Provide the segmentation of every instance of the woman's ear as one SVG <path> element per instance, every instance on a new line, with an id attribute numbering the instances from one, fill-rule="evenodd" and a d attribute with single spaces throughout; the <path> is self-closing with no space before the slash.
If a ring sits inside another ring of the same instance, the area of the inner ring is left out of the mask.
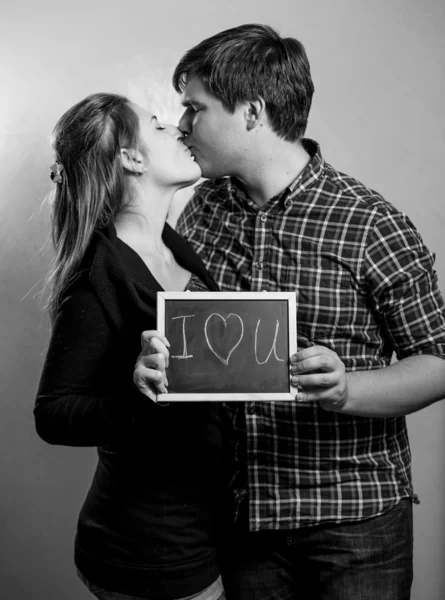
<path id="1" fill-rule="evenodd" d="M 139 174 L 146 173 L 147 169 L 144 165 L 143 160 L 143 156 L 140 151 L 132 149 L 121 148 L 120 153 L 122 164 L 125 169 L 131 172 Z"/>

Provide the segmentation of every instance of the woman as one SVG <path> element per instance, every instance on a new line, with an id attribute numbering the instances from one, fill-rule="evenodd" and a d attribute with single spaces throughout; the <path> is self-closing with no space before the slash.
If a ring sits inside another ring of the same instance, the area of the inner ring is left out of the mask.
<path id="1" fill-rule="evenodd" d="M 221 434 L 218 407 L 211 403 L 158 405 L 146 398 L 156 399 L 149 382 L 142 394 L 133 383 L 133 368 L 139 354 L 141 331 L 150 330 L 145 339 L 156 353 L 144 358 L 148 382 L 164 371 L 163 336 L 155 331 L 157 290 L 218 289 L 194 251 L 165 222 L 174 192 L 197 181 L 201 174 L 177 127 L 161 125 L 155 116 L 118 95 L 93 94 L 64 113 L 53 132 L 56 161 L 51 170 L 55 186 L 52 231 L 56 254 L 53 269 L 49 277 L 49 311 L 54 325 L 34 410 L 37 433 L 48 443 L 75 446 L 98 446 L 98 466 L 80 514 L 75 545 L 75 561 L 81 578 L 97 598 L 121 600 L 135 598 L 167 600 L 182 598 L 209 600 L 224 598 L 215 555 L 215 519 L 220 496 Z M 161 374 L 156 387 L 163 392 L 168 381 Z"/>

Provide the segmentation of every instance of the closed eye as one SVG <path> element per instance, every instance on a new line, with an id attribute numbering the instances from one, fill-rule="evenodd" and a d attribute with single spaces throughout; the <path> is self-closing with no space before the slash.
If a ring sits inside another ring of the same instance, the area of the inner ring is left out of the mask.
<path id="1" fill-rule="evenodd" d="M 203 108 L 199 107 L 193 105 L 189 104 L 185 106 L 186 111 L 188 112 L 190 111 L 194 113 L 200 112 L 202 109 Z"/>
<path id="2" fill-rule="evenodd" d="M 156 122 L 156 126 L 155 129 L 160 130 L 165 130 L 166 128 L 161 126 L 158 121 L 158 118 L 154 114 L 151 118 L 151 120 Z"/>

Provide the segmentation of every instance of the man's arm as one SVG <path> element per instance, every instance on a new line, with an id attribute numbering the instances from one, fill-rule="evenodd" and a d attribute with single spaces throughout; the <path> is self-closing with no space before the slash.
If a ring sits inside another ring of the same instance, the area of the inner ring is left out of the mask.
<path id="1" fill-rule="evenodd" d="M 423 244 L 421 238 L 408 218 L 399 213 L 389 212 L 380 219 L 368 238 L 364 267 L 370 302 L 374 314 L 378 314 L 381 325 L 398 358 L 398 362 L 383 369 L 346 373 L 341 357 L 329 349 L 322 346 L 315 346 L 298 352 L 291 360 L 292 383 L 302 388 L 297 397 L 298 401 L 319 401 L 324 409 L 361 416 L 389 417 L 410 414 L 445 397 L 445 324 L 443 299 L 437 285 L 437 278 L 433 268 L 434 257 Z"/>
<path id="2" fill-rule="evenodd" d="M 336 353 L 322 346 L 314 346 L 297 353 L 291 360 L 292 379 L 293 385 L 302 386 L 302 392 L 297 395 L 297 401 L 305 402 L 318 401 L 324 409 L 358 416 L 375 417 L 390 417 L 406 415 L 419 410 L 445 397 L 445 360 L 437 356 L 424 354 L 407 357 L 386 368 L 369 371 L 345 372 L 344 365 Z M 323 372 L 313 373 L 314 369 Z"/>

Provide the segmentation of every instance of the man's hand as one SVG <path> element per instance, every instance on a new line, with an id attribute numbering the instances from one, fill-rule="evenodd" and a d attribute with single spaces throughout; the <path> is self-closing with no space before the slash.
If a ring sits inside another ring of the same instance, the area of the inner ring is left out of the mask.
<path id="1" fill-rule="evenodd" d="M 156 402 L 158 393 L 168 393 L 167 389 L 168 383 L 165 371 L 169 361 L 169 353 L 168 348 L 170 345 L 167 339 L 158 330 L 151 330 L 142 332 L 141 339 L 142 350 L 137 359 L 134 370 L 133 376 L 133 380 L 140 392 L 152 400 Z"/>
<path id="2" fill-rule="evenodd" d="M 345 366 L 336 353 L 323 346 L 312 346 L 298 352 L 290 358 L 292 376 L 291 380 L 294 387 L 298 387 L 299 391 L 296 397 L 297 402 L 307 402 L 318 401 L 321 407 L 329 411 L 339 411 L 347 401 L 348 394 L 345 370 Z"/>

